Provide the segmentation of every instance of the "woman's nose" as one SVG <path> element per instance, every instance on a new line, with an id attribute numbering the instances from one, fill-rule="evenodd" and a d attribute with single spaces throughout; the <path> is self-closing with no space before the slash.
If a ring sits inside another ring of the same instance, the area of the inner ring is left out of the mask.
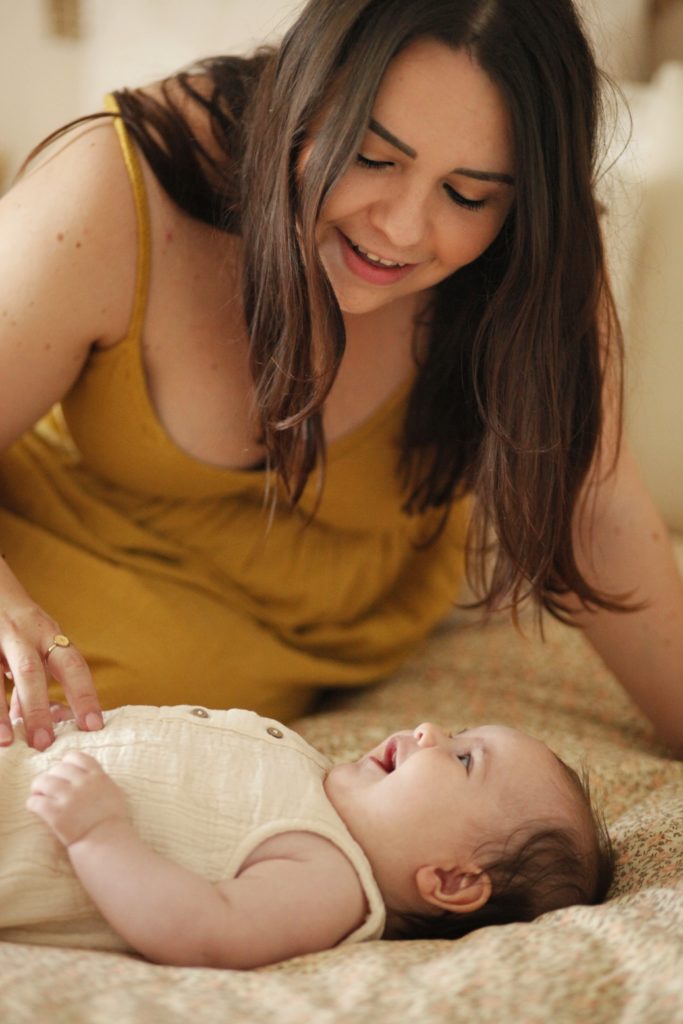
<path id="1" fill-rule="evenodd" d="M 370 221 L 377 230 L 383 234 L 389 244 L 399 251 L 391 254 L 397 256 L 407 254 L 417 261 L 422 254 L 420 250 L 424 247 L 428 230 L 428 220 L 425 197 L 418 194 L 415 189 L 405 189 L 401 191 L 396 190 L 374 204 L 370 214 Z M 414 262 L 411 258 L 405 262 Z"/>
<path id="2" fill-rule="evenodd" d="M 418 726 L 414 731 L 414 735 L 419 747 L 430 747 L 438 745 L 445 738 L 445 734 L 436 724 L 429 722 L 425 722 Z"/>

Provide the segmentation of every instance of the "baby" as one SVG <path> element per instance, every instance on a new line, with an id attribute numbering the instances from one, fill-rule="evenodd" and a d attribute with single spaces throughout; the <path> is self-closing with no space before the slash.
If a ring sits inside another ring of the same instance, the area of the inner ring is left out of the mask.
<path id="1" fill-rule="evenodd" d="M 249 969 L 346 942 L 370 939 L 460 935 L 483 924 L 525 920 L 570 903 L 592 903 L 604 898 L 613 871 L 610 842 L 577 775 L 538 740 L 507 727 L 490 725 L 450 734 L 429 723 L 393 735 L 355 762 L 334 765 L 287 727 L 249 711 L 128 706 L 105 713 L 105 729 L 81 733 L 71 721 L 56 725 L 56 743 L 41 753 L 20 742 L 0 750 L 0 939 L 137 952 L 158 963 Z"/>

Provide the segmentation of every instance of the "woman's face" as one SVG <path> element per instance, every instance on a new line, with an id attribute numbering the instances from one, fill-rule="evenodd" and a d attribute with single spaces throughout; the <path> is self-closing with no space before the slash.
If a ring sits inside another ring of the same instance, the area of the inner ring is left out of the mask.
<path id="1" fill-rule="evenodd" d="M 399 55 L 390 65 L 380 87 L 359 153 L 323 205 L 316 234 L 320 256 L 343 313 L 366 314 L 408 296 L 424 292 L 479 256 L 497 236 L 514 199 L 514 152 L 508 113 L 497 88 L 464 50 L 454 50 L 434 40 L 419 40 Z"/>

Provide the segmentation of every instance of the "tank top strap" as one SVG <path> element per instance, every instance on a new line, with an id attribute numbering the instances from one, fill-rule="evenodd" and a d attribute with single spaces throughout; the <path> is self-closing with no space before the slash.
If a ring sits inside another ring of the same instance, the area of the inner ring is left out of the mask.
<path id="1" fill-rule="evenodd" d="M 114 95 L 105 96 L 105 108 L 114 115 L 114 126 L 120 145 L 124 162 L 132 186 L 138 233 L 136 283 L 133 310 L 127 334 L 128 338 L 139 339 L 144 321 L 149 287 L 151 255 L 151 227 L 148 200 L 139 156 L 125 124 Z"/>

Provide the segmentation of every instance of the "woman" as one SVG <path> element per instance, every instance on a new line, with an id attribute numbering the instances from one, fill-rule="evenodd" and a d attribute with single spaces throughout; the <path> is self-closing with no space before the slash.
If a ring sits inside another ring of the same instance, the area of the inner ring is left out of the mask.
<path id="1" fill-rule="evenodd" d="M 81 127 L 19 183 L 0 205 L 3 379 L 6 383 L 0 492 L 3 547 L 0 648 L 34 747 L 52 742 L 46 676 L 60 683 L 82 729 L 100 726 L 99 706 L 141 702 L 243 705 L 286 720 L 306 709 L 319 686 L 365 684 L 389 672 L 448 610 L 457 596 L 465 550 L 485 608 L 529 601 L 580 625 L 667 742 L 683 751 L 683 595 L 664 530 L 620 439 L 620 337 L 607 284 L 592 187 L 596 153 L 597 74 L 570 0 L 311 0 L 277 52 L 215 60 L 144 91 L 116 93 L 111 117 Z M 2 713 L 0 741 L 11 742 L 9 718 Z"/>

